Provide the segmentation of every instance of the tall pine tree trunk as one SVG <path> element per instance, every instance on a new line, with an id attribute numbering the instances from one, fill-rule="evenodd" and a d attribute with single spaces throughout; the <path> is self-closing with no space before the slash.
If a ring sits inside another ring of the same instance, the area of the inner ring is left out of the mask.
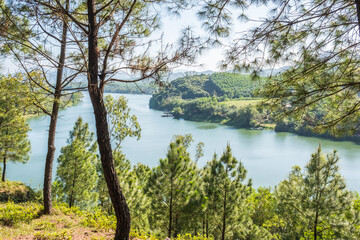
<path id="1" fill-rule="evenodd" d="M 206 215 L 206 237 L 209 237 L 209 218 L 207 214 Z"/>
<path id="2" fill-rule="evenodd" d="M 174 234 L 173 234 L 175 238 L 177 236 L 179 231 L 181 231 L 179 229 L 180 227 L 178 225 L 178 214 L 176 214 L 175 217 L 175 223 L 174 230 Z"/>
<path id="3" fill-rule="evenodd" d="M 172 207 L 173 203 L 172 205 L 173 197 L 173 191 L 172 178 L 171 181 L 171 187 L 170 196 L 169 211 L 169 219 L 168 234 L 168 238 L 171 238 L 172 228 Z"/>
<path id="4" fill-rule="evenodd" d="M 63 26 L 60 54 L 59 62 L 57 72 L 56 82 L 52 110 L 50 119 L 50 123 L 48 137 L 48 149 L 46 159 L 44 179 L 43 193 L 44 201 L 44 214 L 50 214 L 52 210 L 51 188 L 52 178 L 52 171 L 55 152 L 55 138 L 57 122 L 60 105 L 61 92 L 62 88 L 61 83 L 62 85 L 63 72 L 65 60 L 66 45 L 67 31 L 67 25 L 64 21 Z M 67 0 L 65 8 L 68 10 L 69 8 L 69 0 Z"/>
<path id="5" fill-rule="evenodd" d="M 94 111 L 97 134 L 97 139 L 104 175 L 108 188 L 109 193 L 114 209 L 117 221 L 115 240 L 128 240 L 130 231 L 130 213 L 124 196 L 122 193 L 115 169 L 111 145 L 107 119 L 107 114 L 103 99 L 103 88 L 98 86 L 98 55 L 99 55 L 97 39 L 97 32 L 95 0 L 87 0 L 88 10 L 88 21 L 89 25 L 88 42 L 88 72 L 89 84 L 88 89 Z"/>
<path id="6" fill-rule="evenodd" d="M 207 216 L 206 221 L 206 237 L 210 236 L 209 235 L 209 221 Z"/>
<path id="7" fill-rule="evenodd" d="M 7 157 L 5 156 L 4 155 L 3 162 L 3 168 L 2 177 L 2 181 L 5 182 L 6 178 L 5 180 L 6 166 Z"/>
<path id="8" fill-rule="evenodd" d="M 73 206 L 74 200 L 74 193 L 75 187 L 77 176 L 77 163 L 78 159 L 74 159 L 74 165 L 75 163 L 73 177 L 72 188 L 71 193 L 69 199 L 69 207 L 71 208 Z"/>
<path id="9" fill-rule="evenodd" d="M 203 218 L 202 231 L 202 235 L 205 236 L 205 215 Z"/>
<path id="10" fill-rule="evenodd" d="M 358 24 L 359 32 L 360 30 L 360 0 L 355 0 L 356 8 L 357 12 Z"/>
<path id="11" fill-rule="evenodd" d="M 317 231 L 318 221 L 319 215 L 319 211 L 317 208 L 316 213 L 314 224 L 314 240 L 317 240 Z"/>
<path id="12" fill-rule="evenodd" d="M 224 198 L 223 209 L 223 218 L 222 222 L 223 220 L 222 233 L 221 240 L 225 240 L 226 223 L 226 206 L 227 196 L 226 185 L 225 188 Z"/>

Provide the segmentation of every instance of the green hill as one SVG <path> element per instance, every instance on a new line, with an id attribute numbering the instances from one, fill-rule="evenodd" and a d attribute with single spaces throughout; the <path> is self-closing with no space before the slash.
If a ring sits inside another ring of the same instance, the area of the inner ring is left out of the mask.
<path id="1" fill-rule="evenodd" d="M 223 99 L 227 98 L 231 99 L 238 98 L 253 98 L 255 90 L 259 88 L 263 79 L 256 81 L 252 81 L 251 76 L 235 73 L 215 73 L 208 75 L 196 75 L 179 78 L 171 82 L 170 86 L 155 93 L 150 100 L 150 107 L 156 109 L 161 109 L 162 102 L 172 98 L 187 100 L 206 97 L 220 97 Z"/>
<path id="2" fill-rule="evenodd" d="M 246 75 L 234 73 L 216 73 L 209 75 L 209 79 L 206 85 L 206 90 L 210 92 L 215 92 L 217 96 L 224 96 L 230 98 L 254 97 L 254 91 L 261 86 L 261 81 L 253 81 L 249 75 Z"/>

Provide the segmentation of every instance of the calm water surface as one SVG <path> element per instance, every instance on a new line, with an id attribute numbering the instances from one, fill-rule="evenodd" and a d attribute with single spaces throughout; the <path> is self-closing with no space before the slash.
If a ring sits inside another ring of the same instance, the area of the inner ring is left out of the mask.
<path id="1" fill-rule="evenodd" d="M 268 130 L 252 130 L 236 129 L 218 124 L 187 121 L 161 117 L 162 112 L 149 109 L 148 104 L 150 95 L 137 95 L 125 94 L 133 113 L 137 115 L 140 124 L 142 128 L 142 136 L 140 140 L 132 139 L 125 140 L 122 148 L 127 157 L 133 164 L 142 163 L 153 167 L 157 165 L 159 159 L 165 157 L 169 143 L 173 135 L 191 133 L 196 143 L 200 141 L 205 142 L 204 155 L 197 163 L 202 166 L 211 159 L 215 151 L 220 156 L 228 142 L 231 146 L 235 157 L 243 162 L 248 171 L 248 177 L 252 177 L 254 186 L 274 186 L 287 176 L 292 166 L 297 165 L 304 167 L 311 155 L 321 143 L 324 152 L 328 153 L 336 148 L 341 159 L 340 163 L 341 173 L 345 177 L 348 187 L 352 190 L 360 191 L 360 145 L 350 142 L 338 142 L 310 137 L 302 137 L 288 133 L 278 133 Z M 8 164 L 7 179 L 22 181 L 34 187 L 41 187 L 44 173 L 49 117 L 39 117 L 28 120 L 32 130 L 29 134 L 32 147 L 31 158 L 27 164 Z M 65 145 L 70 131 L 79 116 L 89 123 L 91 130 L 95 131 L 93 111 L 89 97 L 85 95 L 83 102 L 60 112 L 56 140 L 56 159 L 59 154 L 61 147 Z M 195 143 L 191 149 L 192 156 L 195 155 Z M 55 176 L 57 163 L 55 159 L 53 176 Z M 116 97 L 121 94 L 112 94 Z"/>

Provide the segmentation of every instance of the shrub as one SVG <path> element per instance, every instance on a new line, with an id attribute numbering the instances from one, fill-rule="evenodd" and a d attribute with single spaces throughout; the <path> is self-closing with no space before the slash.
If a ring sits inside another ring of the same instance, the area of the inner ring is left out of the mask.
<path id="1" fill-rule="evenodd" d="M 71 208 L 65 203 L 57 203 L 54 207 L 54 213 L 58 214 L 73 215 L 79 216 L 83 216 L 83 211 L 81 211 L 79 207 L 75 206 L 71 207 Z"/>
<path id="2" fill-rule="evenodd" d="M 102 210 L 97 210 L 94 212 L 84 212 L 84 218 L 81 223 L 82 225 L 86 227 L 90 227 L 98 229 L 103 229 L 108 230 L 117 228 L 116 227 L 116 217 L 113 215 L 108 215 L 103 212 L 100 211 Z"/>
<path id="3" fill-rule="evenodd" d="M 34 219 L 40 216 L 40 214 L 43 208 L 40 204 L 34 203 L 26 204 L 26 206 L 24 205 L 16 204 L 13 202 L 8 202 L 8 203 L 0 205 L 0 223 L 6 226 L 12 226 L 18 223 L 25 222 L 29 222 Z"/>
<path id="4" fill-rule="evenodd" d="M 34 239 L 37 240 L 71 240 L 72 238 L 70 233 L 66 230 L 63 230 L 59 232 L 44 233 L 40 233 L 40 232 L 34 234 Z"/>
<path id="5" fill-rule="evenodd" d="M 130 239 L 133 240 L 159 240 L 156 237 L 152 236 L 141 231 L 137 231 L 131 230 L 130 235 Z"/>
<path id="6" fill-rule="evenodd" d="M 173 240 L 213 240 L 213 237 L 207 237 L 199 234 L 195 236 L 192 236 L 192 235 L 188 233 L 184 235 L 179 235 Z"/>
<path id="7" fill-rule="evenodd" d="M 12 201 L 16 203 L 27 202 L 36 200 L 35 199 L 35 191 L 21 182 L 10 181 L 6 181 L 4 182 L 0 182 L 0 202 L 3 202 Z"/>
<path id="8" fill-rule="evenodd" d="M 35 230 L 55 230 L 56 228 L 56 224 L 52 222 L 42 221 L 38 223 L 35 226 Z"/>
<path id="9" fill-rule="evenodd" d="M 158 240 L 158 238 L 140 231 L 136 231 L 132 230 L 130 233 L 130 239 L 133 240 Z M 195 236 L 192 235 L 188 233 L 184 235 L 180 235 L 180 234 L 175 238 L 173 239 L 172 237 L 172 240 L 213 240 L 213 237 L 207 237 L 199 234 Z M 167 237 L 166 239 L 168 239 Z"/>

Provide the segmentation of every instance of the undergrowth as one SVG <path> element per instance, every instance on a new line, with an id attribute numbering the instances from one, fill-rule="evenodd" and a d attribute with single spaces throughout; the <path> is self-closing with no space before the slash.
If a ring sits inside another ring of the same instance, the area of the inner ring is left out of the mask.
<path id="1" fill-rule="evenodd" d="M 36 194 L 34 190 L 27 186 L 23 183 L 14 181 L 9 181 L 1 182 L 0 180 L 0 202 L 4 202 L 11 201 L 18 203 L 23 202 L 34 201 L 36 196 Z"/>
<path id="2" fill-rule="evenodd" d="M 21 204 L 17 204 L 13 202 L 8 202 L 8 203 L 0 205 L 0 223 L 5 226 L 13 226 L 19 223 L 23 222 L 27 223 L 36 218 L 39 217 L 43 208 L 40 204 L 34 203 Z"/>
<path id="3" fill-rule="evenodd" d="M 102 240 L 113 239 L 116 226 L 116 220 L 115 216 L 109 215 L 96 209 L 91 212 L 87 211 L 83 211 L 76 207 L 69 208 L 66 204 L 54 205 L 52 215 L 42 215 L 43 208 L 41 204 L 33 202 L 17 204 L 10 201 L 6 203 L 0 203 L 0 239 L 18 239 L 23 237 L 27 239 L 29 238 L 37 240 L 62 240 L 81 239 Z M 132 230 L 130 234 L 130 239 L 135 240 L 160 240 L 165 238 L 159 238 L 140 231 L 136 231 Z M 172 240 L 212 240 L 212 238 L 207 238 L 201 235 L 195 236 L 188 234 L 184 235 L 180 235 Z"/>

